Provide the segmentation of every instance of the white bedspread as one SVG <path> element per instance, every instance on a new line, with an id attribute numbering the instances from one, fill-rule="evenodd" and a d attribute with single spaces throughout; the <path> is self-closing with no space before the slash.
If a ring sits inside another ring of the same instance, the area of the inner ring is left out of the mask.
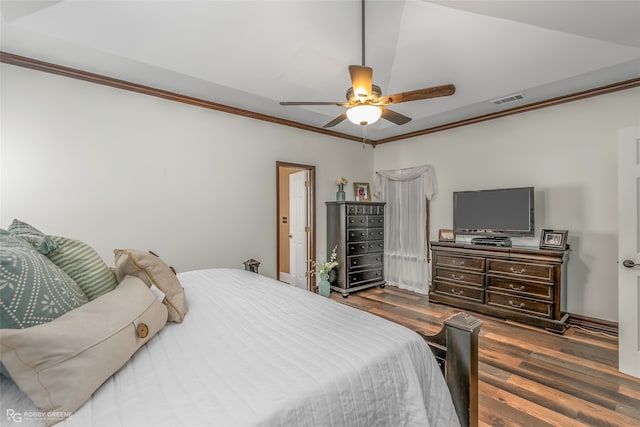
<path id="1" fill-rule="evenodd" d="M 65 427 L 108 426 L 191 426 L 430 426 L 439 427 L 459 425 L 446 385 L 430 351 L 418 335 L 399 325 L 253 273 L 231 269 L 211 269 L 178 274 L 185 289 L 189 311 L 182 324 L 169 324 L 94 394 L 91 400 L 59 426 Z M 2 413 L 0 417 L 2 425 L 29 425 L 25 422 L 13 424 L 6 415 L 7 408 L 18 412 L 38 411 L 16 387 L 3 378 L 1 385 Z"/>

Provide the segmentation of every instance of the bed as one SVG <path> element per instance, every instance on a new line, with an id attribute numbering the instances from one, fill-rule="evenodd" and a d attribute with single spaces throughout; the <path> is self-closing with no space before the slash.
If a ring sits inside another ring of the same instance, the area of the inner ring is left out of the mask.
<path id="1" fill-rule="evenodd" d="M 434 337 L 425 337 L 397 324 L 251 272 L 235 269 L 208 269 L 181 273 L 176 276 L 184 289 L 188 311 L 181 323 L 167 323 L 94 392 L 89 400 L 56 425 L 61 426 L 325 426 L 457 426 L 477 423 L 477 337 L 479 322 L 463 314 L 449 320 L 441 333 Z M 2 425 L 44 425 L 46 417 L 12 381 L 0 376 Z M 442 374 L 444 363 L 448 363 L 447 382 Z M 434 341 L 431 353 L 425 339 Z"/>

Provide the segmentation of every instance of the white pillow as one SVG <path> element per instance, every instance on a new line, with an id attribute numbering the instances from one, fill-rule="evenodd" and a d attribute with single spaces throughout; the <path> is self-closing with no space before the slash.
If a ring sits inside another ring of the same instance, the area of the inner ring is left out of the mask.
<path id="1" fill-rule="evenodd" d="M 152 253 L 129 249 L 114 249 L 115 257 L 115 273 L 118 280 L 120 280 L 127 275 L 135 276 L 141 279 L 150 287 L 155 287 L 161 291 L 165 296 L 163 303 L 167 306 L 168 312 L 168 321 L 172 322 L 181 323 L 187 311 L 187 307 L 185 293 L 174 271 L 161 259 L 156 255 Z"/>
<path id="2" fill-rule="evenodd" d="M 123 366 L 136 351 L 165 326 L 167 319 L 167 310 L 141 279 L 127 275 L 114 290 L 50 322 L 23 329 L 0 329 L 0 358 L 15 382 L 47 416 L 47 426 L 60 421 L 82 406 L 103 383 Z"/>

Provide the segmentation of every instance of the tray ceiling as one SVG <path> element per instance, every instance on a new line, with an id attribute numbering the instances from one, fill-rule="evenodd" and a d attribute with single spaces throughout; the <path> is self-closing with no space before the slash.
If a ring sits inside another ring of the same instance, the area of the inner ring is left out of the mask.
<path id="1" fill-rule="evenodd" d="M 1 1 L 1 51 L 173 92 L 319 128 L 345 111 L 339 106 L 281 106 L 278 101 L 343 101 L 350 83 L 347 65 L 361 63 L 360 1 Z M 445 1 L 370 1 L 366 3 L 366 65 L 373 67 L 373 81 L 387 95 L 451 82 L 457 87 L 454 96 L 403 103 L 392 108 L 414 120 L 400 127 L 382 119 L 367 128 L 367 137 L 375 141 L 618 82 L 640 77 L 640 1 Z M 360 127 L 345 120 L 332 130 L 357 137 L 363 135 Z M 518 94 L 522 99 L 499 104 L 492 101 Z"/>

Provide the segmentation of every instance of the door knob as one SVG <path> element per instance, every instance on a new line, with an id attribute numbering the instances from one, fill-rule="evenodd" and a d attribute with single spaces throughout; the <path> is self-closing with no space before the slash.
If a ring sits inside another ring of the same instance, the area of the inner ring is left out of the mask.
<path id="1" fill-rule="evenodd" d="M 624 260 L 623 262 L 623 266 L 627 268 L 633 268 L 637 266 L 640 266 L 640 264 L 636 264 L 634 261 L 630 260 Z"/>

